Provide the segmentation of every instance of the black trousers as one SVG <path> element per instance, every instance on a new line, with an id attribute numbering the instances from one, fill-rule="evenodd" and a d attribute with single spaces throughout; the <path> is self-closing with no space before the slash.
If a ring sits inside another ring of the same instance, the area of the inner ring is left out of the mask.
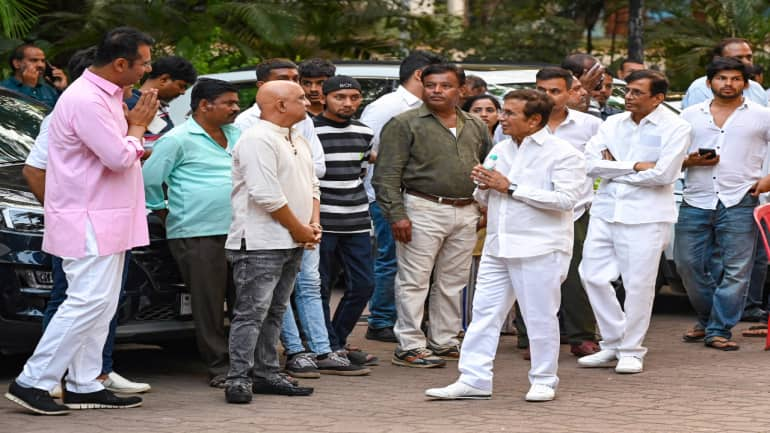
<path id="1" fill-rule="evenodd" d="M 190 290 L 192 313 L 196 331 L 196 342 L 200 354 L 207 366 L 210 377 L 228 373 L 229 363 L 225 322 L 224 303 L 228 294 L 233 292 L 231 271 L 225 255 L 226 235 L 201 237 L 169 239 L 168 244 L 171 252 L 178 265 L 183 281 Z M 232 310 L 231 305 L 228 301 L 228 309 Z"/>

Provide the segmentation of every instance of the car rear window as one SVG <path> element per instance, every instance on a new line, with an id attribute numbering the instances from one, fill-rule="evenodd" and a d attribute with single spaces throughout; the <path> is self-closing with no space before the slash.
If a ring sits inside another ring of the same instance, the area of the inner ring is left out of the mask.
<path id="1" fill-rule="evenodd" d="M 10 94 L 0 92 L 0 163 L 12 163 L 24 161 L 33 145 L 38 132 L 40 123 L 46 114 L 47 110 L 44 106 L 35 104 Z"/>

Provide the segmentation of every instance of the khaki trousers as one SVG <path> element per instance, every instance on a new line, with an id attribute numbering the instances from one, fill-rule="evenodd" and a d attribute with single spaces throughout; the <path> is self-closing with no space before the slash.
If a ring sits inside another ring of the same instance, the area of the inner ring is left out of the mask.
<path id="1" fill-rule="evenodd" d="M 397 319 L 394 330 L 399 342 L 399 350 L 409 350 L 424 347 L 442 348 L 459 345 L 458 331 L 462 329 L 461 304 L 462 289 L 467 284 L 473 249 L 476 242 L 476 227 L 480 214 L 476 205 L 457 207 L 437 203 L 404 193 L 405 208 L 412 225 L 412 240 L 408 243 L 396 242 L 398 268 L 395 284 Z M 427 339 L 421 329 L 425 300 L 429 295 L 429 325 Z M 434 282 L 430 285 L 431 271 L 434 271 Z"/>

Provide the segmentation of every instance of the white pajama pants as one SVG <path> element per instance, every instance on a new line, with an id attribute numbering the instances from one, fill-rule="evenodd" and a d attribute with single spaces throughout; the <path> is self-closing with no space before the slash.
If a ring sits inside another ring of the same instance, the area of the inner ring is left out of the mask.
<path id="1" fill-rule="evenodd" d="M 99 257 L 94 231 L 91 224 L 87 222 L 86 233 L 86 256 L 81 258 L 63 258 L 63 269 L 68 281 L 67 296 L 51 320 L 36 348 L 16 380 L 19 385 L 52 391 L 68 369 L 66 390 L 79 393 L 90 393 L 103 389 L 103 385 L 96 378 L 101 374 L 102 352 L 109 329 L 109 324 L 117 308 L 125 256 L 125 252 Z"/>
<path id="2" fill-rule="evenodd" d="M 582 261 L 579 266 L 579 273 L 596 318 L 602 338 L 600 345 L 603 350 L 614 350 L 621 356 L 632 356 L 643 358 L 648 350 L 642 346 L 650 322 L 658 270 L 662 252 L 670 241 L 671 223 L 655 223 L 633 224 L 611 223 L 596 217 L 591 217 L 584 246 Z M 621 276 L 626 295 L 623 309 L 617 299 L 615 288 L 610 284 Z"/>
<path id="3" fill-rule="evenodd" d="M 540 383 L 556 388 L 558 384 L 557 370 L 560 345 L 560 334 L 557 316 L 561 301 L 561 284 L 566 277 L 571 256 L 563 252 L 552 252 L 541 256 L 522 258 L 501 258 L 482 255 L 473 302 L 473 316 L 463 341 L 458 367 L 461 374 L 459 380 L 463 383 L 484 390 L 492 391 L 493 365 L 499 341 L 501 327 L 513 304 L 517 298 L 529 334 L 531 361 L 529 380 L 531 384 Z"/>

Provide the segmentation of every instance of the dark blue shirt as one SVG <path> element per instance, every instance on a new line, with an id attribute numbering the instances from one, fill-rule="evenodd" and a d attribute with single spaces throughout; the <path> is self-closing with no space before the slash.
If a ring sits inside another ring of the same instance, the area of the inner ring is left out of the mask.
<path id="1" fill-rule="evenodd" d="M 144 135 L 145 143 L 145 147 L 151 147 L 153 142 L 160 138 L 164 134 L 169 131 L 174 127 L 173 123 L 170 118 L 168 112 L 168 107 L 166 103 L 161 102 L 156 117 L 166 122 L 166 126 L 160 131 L 151 132 L 147 129 Z M 142 94 L 140 90 L 136 89 L 132 89 L 132 96 L 124 101 L 128 107 L 130 111 L 135 106 Z"/>
<path id="2" fill-rule="evenodd" d="M 35 87 L 31 87 L 24 84 L 12 76 L 7 79 L 0 82 L 0 86 L 31 97 L 47 105 L 52 108 L 55 104 L 59 97 L 60 93 L 59 91 L 41 80 Z"/>

